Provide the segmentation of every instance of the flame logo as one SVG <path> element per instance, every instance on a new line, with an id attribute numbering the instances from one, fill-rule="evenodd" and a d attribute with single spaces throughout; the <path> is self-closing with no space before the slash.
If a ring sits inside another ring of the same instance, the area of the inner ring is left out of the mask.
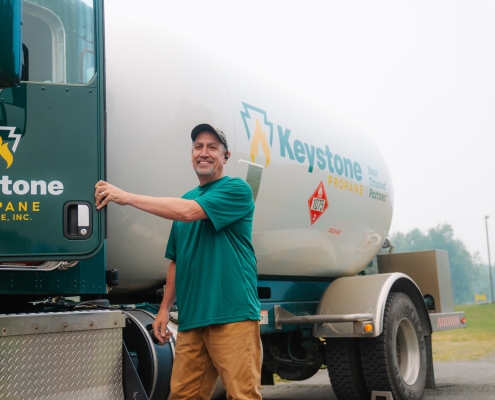
<path id="1" fill-rule="evenodd" d="M 6 143 L 2 144 L 2 139 L 0 136 L 0 156 L 6 161 L 7 165 L 7 169 L 12 165 L 13 161 L 13 156 L 9 148 L 8 147 L 8 143 Z"/>
<path id="2" fill-rule="evenodd" d="M 270 148 L 266 136 L 266 132 L 262 131 L 261 124 L 256 117 L 256 127 L 251 143 L 251 147 L 250 151 L 252 163 L 255 161 L 255 156 L 258 156 L 258 152 L 260 143 L 266 159 L 266 163 L 265 167 L 267 167 L 270 161 Z"/>
<path id="3" fill-rule="evenodd" d="M 321 186 L 318 191 L 317 197 L 321 198 L 323 194 L 323 191 Z"/>

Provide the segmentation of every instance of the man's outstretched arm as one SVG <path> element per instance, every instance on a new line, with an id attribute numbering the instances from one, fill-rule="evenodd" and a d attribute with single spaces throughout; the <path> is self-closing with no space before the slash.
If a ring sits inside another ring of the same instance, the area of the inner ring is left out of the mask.
<path id="1" fill-rule="evenodd" d="M 111 201 L 121 205 L 130 205 L 144 211 L 167 219 L 186 222 L 196 221 L 209 218 L 202 208 L 196 201 L 169 197 L 162 198 L 140 195 L 126 192 L 104 181 L 99 181 L 95 187 L 96 208 L 99 210 L 106 206 Z"/>

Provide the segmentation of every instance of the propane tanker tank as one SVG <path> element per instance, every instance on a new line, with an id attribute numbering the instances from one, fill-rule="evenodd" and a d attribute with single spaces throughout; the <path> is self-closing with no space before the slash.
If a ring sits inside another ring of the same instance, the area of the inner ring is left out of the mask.
<path id="1" fill-rule="evenodd" d="M 239 70 L 234 70 L 209 57 L 199 46 L 187 39 L 165 30 L 160 22 L 138 7 L 129 20 L 119 14 L 117 0 L 108 0 L 106 5 L 107 168 L 109 182 L 130 192 L 163 197 L 179 197 L 199 183 L 190 161 L 191 147 L 190 131 L 195 125 L 206 122 L 223 130 L 227 135 L 231 156 L 227 164 L 227 175 L 245 178 L 251 161 L 264 167 L 257 197 L 253 228 L 253 242 L 258 262 L 258 272 L 261 279 L 283 277 L 328 278 L 354 275 L 366 267 L 379 250 L 389 231 L 393 209 L 393 191 L 390 173 L 382 156 L 369 137 L 335 122 L 329 110 L 322 110 L 297 96 L 293 96 Z M 171 222 L 132 208 L 110 204 L 108 211 L 107 267 L 119 269 L 119 284 L 112 293 L 134 292 L 152 288 L 164 282 L 169 262 L 164 257 Z M 127 29 L 138 24 L 139 30 Z"/>

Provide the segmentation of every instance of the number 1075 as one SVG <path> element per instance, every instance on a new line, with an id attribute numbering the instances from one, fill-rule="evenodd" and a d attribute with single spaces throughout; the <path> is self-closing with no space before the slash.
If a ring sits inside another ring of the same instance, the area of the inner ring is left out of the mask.
<path id="1" fill-rule="evenodd" d="M 325 204 L 325 200 L 323 199 L 318 198 L 314 198 L 312 203 L 311 210 L 320 211 L 321 213 L 324 209 Z"/>

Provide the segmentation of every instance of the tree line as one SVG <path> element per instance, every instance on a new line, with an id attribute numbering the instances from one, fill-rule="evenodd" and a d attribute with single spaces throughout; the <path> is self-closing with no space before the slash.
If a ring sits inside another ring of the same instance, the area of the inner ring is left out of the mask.
<path id="1" fill-rule="evenodd" d="M 448 255 L 450 268 L 454 301 L 455 304 L 465 304 L 474 303 L 474 294 L 486 294 L 488 303 L 491 301 L 491 295 L 488 265 L 482 264 L 478 253 L 471 254 L 466 248 L 465 244 L 460 240 L 455 238 L 452 226 L 448 224 L 444 224 L 428 230 L 426 234 L 417 229 L 415 229 L 405 234 L 399 232 L 394 234 L 390 237 L 390 241 L 394 247 L 393 252 L 395 253 L 435 249 L 447 251 Z M 492 275 L 495 279 L 495 272 L 492 266 Z"/>

